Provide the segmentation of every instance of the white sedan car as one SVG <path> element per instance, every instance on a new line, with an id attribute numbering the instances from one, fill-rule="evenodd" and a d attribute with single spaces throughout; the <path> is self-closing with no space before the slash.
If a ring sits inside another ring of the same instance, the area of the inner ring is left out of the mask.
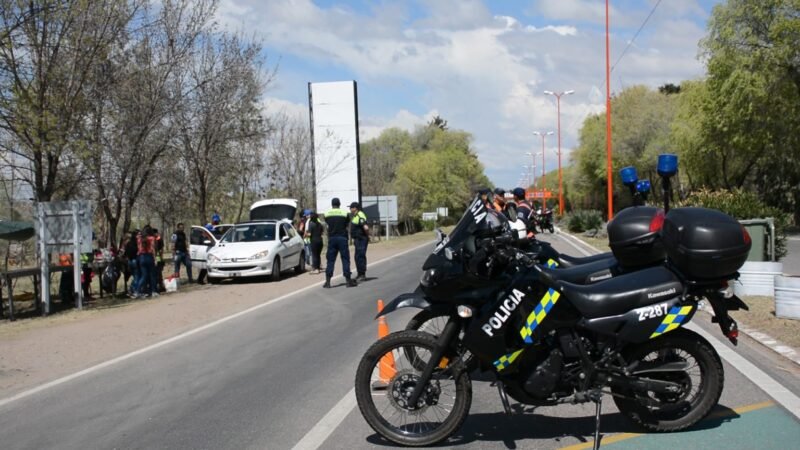
<path id="1" fill-rule="evenodd" d="M 208 279 L 213 283 L 229 278 L 268 276 L 274 281 L 279 280 L 282 271 L 293 268 L 297 274 L 306 271 L 303 240 L 288 220 L 254 220 L 249 222 L 237 224 L 230 228 L 216 245 L 208 250 L 207 257 Z"/>

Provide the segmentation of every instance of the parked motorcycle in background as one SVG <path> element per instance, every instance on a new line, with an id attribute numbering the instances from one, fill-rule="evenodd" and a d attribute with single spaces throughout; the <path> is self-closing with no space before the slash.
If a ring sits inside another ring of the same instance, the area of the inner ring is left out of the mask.
<path id="1" fill-rule="evenodd" d="M 550 233 L 554 233 L 553 214 L 553 210 L 544 205 L 537 210 L 537 221 L 540 228 L 543 233 L 547 229 Z"/>

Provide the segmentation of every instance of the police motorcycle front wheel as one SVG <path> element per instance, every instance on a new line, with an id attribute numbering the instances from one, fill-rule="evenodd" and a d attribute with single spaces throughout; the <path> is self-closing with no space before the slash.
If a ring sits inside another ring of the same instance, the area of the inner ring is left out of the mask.
<path id="1" fill-rule="evenodd" d="M 429 310 L 422 310 L 411 319 L 406 326 L 405 330 L 413 330 L 428 333 L 438 338 L 444 330 L 444 328 L 450 318 L 450 314 L 445 312 L 440 312 Z M 461 358 L 466 369 L 470 373 L 478 368 L 478 362 L 474 355 L 467 350 L 464 350 Z M 410 352 L 413 352 L 413 349 L 406 349 Z M 413 355 L 409 355 L 413 361 Z"/>
<path id="2" fill-rule="evenodd" d="M 355 393 L 361 414 L 373 430 L 390 441 L 405 446 L 429 446 L 447 439 L 461 427 L 469 412 L 472 397 L 471 382 L 461 362 L 452 355 L 446 355 L 441 358 L 428 382 L 423 386 L 418 399 L 413 402 L 413 392 L 436 347 L 436 338 L 431 334 L 415 331 L 401 331 L 389 335 L 374 343 L 363 356 L 358 367 L 355 380 Z"/>

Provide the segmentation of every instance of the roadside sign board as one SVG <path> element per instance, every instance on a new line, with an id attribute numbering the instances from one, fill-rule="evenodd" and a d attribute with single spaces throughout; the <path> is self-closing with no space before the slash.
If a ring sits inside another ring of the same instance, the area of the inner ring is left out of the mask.
<path id="1" fill-rule="evenodd" d="M 81 288 L 81 267 L 80 254 L 92 252 L 92 219 L 94 211 L 94 202 L 86 200 L 43 202 L 35 204 L 35 211 L 38 249 L 41 274 L 41 300 L 45 315 L 50 313 L 50 278 L 49 274 L 50 266 L 50 253 L 72 253 L 73 263 L 73 294 L 76 299 L 78 308 L 82 310 L 83 292 Z"/>
<path id="2" fill-rule="evenodd" d="M 386 195 L 384 196 L 362 196 L 362 209 L 367 216 L 369 222 L 378 221 L 384 224 L 387 220 L 391 223 L 397 224 L 398 218 L 398 199 L 397 195 Z"/>

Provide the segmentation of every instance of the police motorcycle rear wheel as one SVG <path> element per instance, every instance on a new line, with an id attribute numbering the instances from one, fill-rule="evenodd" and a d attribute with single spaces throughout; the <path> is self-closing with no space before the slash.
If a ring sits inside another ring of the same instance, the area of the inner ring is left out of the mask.
<path id="1" fill-rule="evenodd" d="M 410 320 L 406 326 L 405 330 L 413 330 L 428 333 L 438 337 L 442 332 L 450 317 L 449 313 L 427 310 L 422 310 Z M 471 352 L 466 349 L 461 357 L 462 361 L 466 368 L 467 372 L 471 373 L 478 368 L 478 361 Z M 414 360 L 413 355 L 409 355 L 410 359 Z M 414 349 L 408 349 L 409 353 Z"/>
<path id="2" fill-rule="evenodd" d="M 406 446 L 428 446 L 445 440 L 461 427 L 469 412 L 472 397 L 471 382 L 462 365 L 451 355 L 445 355 L 415 405 L 409 404 L 409 398 L 422 372 L 418 367 L 424 367 L 436 344 L 436 338 L 430 334 L 416 331 L 401 331 L 389 335 L 374 343 L 363 356 L 358 367 L 355 380 L 355 390 L 357 402 L 362 415 L 374 431 L 392 442 Z M 409 361 L 408 354 L 413 354 L 419 361 Z M 393 362 L 389 364 L 389 354 Z"/>
<path id="3" fill-rule="evenodd" d="M 636 364 L 631 373 L 639 377 L 681 384 L 681 391 L 667 394 L 641 391 L 630 388 L 612 388 L 615 402 L 621 413 L 633 422 L 649 431 L 669 432 L 683 430 L 695 424 L 704 418 L 718 402 L 722 392 L 724 383 L 724 373 L 722 364 L 718 354 L 706 340 L 692 331 L 680 328 L 641 344 L 629 347 L 622 354 L 629 365 Z M 654 371 L 647 371 L 647 367 L 663 366 L 670 363 L 683 365 L 686 370 Z"/>

